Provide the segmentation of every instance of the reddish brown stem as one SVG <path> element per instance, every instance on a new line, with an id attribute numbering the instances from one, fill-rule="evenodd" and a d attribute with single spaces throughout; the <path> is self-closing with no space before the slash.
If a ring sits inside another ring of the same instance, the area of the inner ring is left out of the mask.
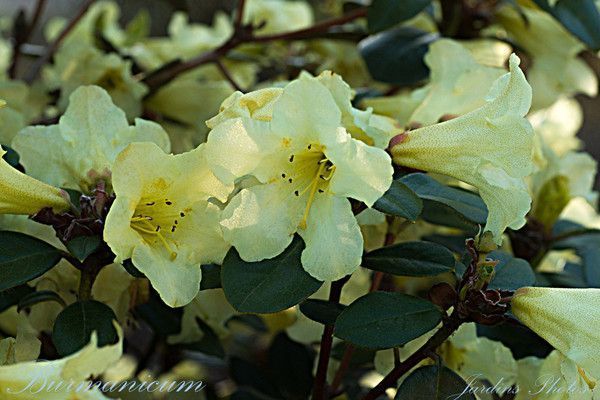
<path id="1" fill-rule="evenodd" d="M 375 400 L 385 393 L 386 389 L 395 386 L 399 378 L 400 378 L 423 360 L 431 356 L 439 346 L 445 342 L 458 328 L 463 323 L 455 312 L 450 317 L 445 320 L 441 328 L 419 349 L 404 361 L 395 366 L 392 371 L 385 376 L 382 381 L 368 392 L 361 400 Z"/>
<path id="2" fill-rule="evenodd" d="M 216 67 L 217 66 L 221 73 L 226 79 L 233 87 L 234 89 L 243 93 L 245 93 L 244 89 L 241 88 L 237 83 L 229 71 L 220 59 L 215 60 Z"/>
<path id="3" fill-rule="evenodd" d="M 242 44 L 251 43 L 262 43 L 280 40 L 297 40 L 315 37 L 327 32 L 331 27 L 341 25 L 362 17 L 366 16 L 367 8 L 359 8 L 341 17 L 329 19 L 316 24 L 308 28 L 299 30 L 270 35 L 256 36 L 241 24 L 236 27 L 233 34 L 230 39 L 216 49 L 209 51 L 187 61 L 181 62 L 175 62 L 162 67 L 155 71 L 150 73 L 142 80 L 149 88 L 148 97 L 155 93 L 161 87 L 167 84 L 181 74 L 206 64 L 217 61 L 221 58 L 226 56 L 228 52 Z"/>
<path id="4" fill-rule="evenodd" d="M 333 323 L 328 325 L 325 325 L 321 340 L 317 370 L 313 387 L 313 391 L 312 400 L 323 400 L 327 398 L 326 377 L 332 348 L 334 327 Z M 347 280 L 346 277 L 342 279 L 331 283 L 329 298 L 329 302 L 339 303 L 342 289 Z"/>

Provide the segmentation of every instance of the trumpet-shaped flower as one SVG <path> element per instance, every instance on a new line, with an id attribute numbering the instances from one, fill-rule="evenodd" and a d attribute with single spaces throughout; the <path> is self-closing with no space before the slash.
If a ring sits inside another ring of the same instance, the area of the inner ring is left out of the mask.
<path id="1" fill-rule="evenodd" d="M 533 89 L 533 96 L 532 109 L 536 110 L 550 106 L 562 95 L 571 96 L 578 93 L 584 93 L 590 96 L 596 96 L 598 83 L 593 71 L 584 61 L 577 58 L 578 53 L 584 50 L 586 46 L 573 36 L 555 19 L 549 14 L 544 11 L 527 7 L 521 7 L 520 13 L 510 6 L 501 8 L 497 16 L 498 20 L 507 31 L 510 38 L 532 58 L 532 64 L 528 69 L 528 79 Z"/>
<path id="2" fill-rule="evenodd" d="M 371 106 L 377 111 L 392 111 L 394 116 L 401 116 L 405 111 L 400 108 L 406 103 L 410 105 L 412 99 L 414 106 L 409 117 L 405 116 L 401 123 L 416 122 L 426 125 L 434 124 L 445 114 L 461 115 L 480 107 L 485 103 L 485 96 L 496 79 L 507 72 L 501 68 L 487 66 L 478 63 L 470 51 L 459 43 L 449 39 L 442 39 L 432 44 L 425 58 L 425 63 L 429 66 L 431 73 L 430 83 L 423 88 L 416 89 L 414 93 L 381 98 L 366 99 L 363 104 Z"/>
<path id="3" fill-rule="evenodd" d="M 438 124 L 410 131 L 391 141 L 391 151 L 395 164 L 443 174 L 456 178 L 477 188 L 489 211 L 486 225 L 483 231 L 490 231 L 494 236 L 496 243 L 500 244 L 502 240 L 501 234 L 508 227 L 518 230 L 525 222 L 525 216 L 530 207 L 531 199 L 523 178 L 532 172 L 533 134 L 530 124 L 523 116 L 527 113 L 531 99 L 531 89 L 519 67 L 519 58 L 513 54 L 510 59 L 510 72 L 497 80 L 490 91 L 485 105 L 463 116 Z"/>
<path id="4" fill-rule="evenodd" d="M 288 246 L 297 231 L 304 240 L 306 247 L 302 255 L 302 263 L 306 271 L 320 280 L 336 280 L 352 272 L 359 266 L 362 253 L 363 239 L 347 198 L 354 198 L 370 206 L 391 186 L 393 171 L 390 158 L 385 151 L 353 138 L 342 125 L 342 112 L 330 90 L 318 79 L 305 74 L 285 87 L 273 105 L 272 117 L 268 122 L 246 117 L 227 120 L 215 126 L 207 140 L 207 158 L 213 172 L 224 182 L 230 184 L 247 175 L 254 176 L 260 184 L 241 190 L 230 202 L 224 210 L 221 222 L 225 238 L 236 247 L 241 257 L 247 261 L 256 261 L 277 256 Z"/>
<path id="5" fill-rule="evenodd" d="M 206 166 L 204 146 L 180 155 L 167 155 L 154 143 L 135 143 L 130 145 L 118 156 L 113 169 L 113 187 L 116 197 L 107 217 L 104 238 L 116 256 L 117 263 L 130 258 L 134 265 L 146 275 L 165 303 L 172 307 L 178 307 L 189 303 L 199 291 L 202 263 L 221 262 L 229 248 L 222 239 L 219 227 L 220 208 L 207 200 L 214 198 L 224 202 L 232 189 L 218 181 Z"/>
<path id="6" fill-rule="evenodd" d="M 528 287 L 517 290 L 512 301 L 512 312 L 520 321 L 546 340 L 554 347 L 585 370 L 595 377 L 600 376 L 600 352 L 598 345 L 600 338 L 600 327 L 596 317 L 600 304 L 600 289 L 567 289 L 557 288 Z"/>
<path id="7" fill-rule="evenodd" d="M 97 336 L 95 332 L 91 336 L 90 343 L 79 351 L 65 358 L 53 361 L 27 362 L 4 366 L 0 366 L 0 396 L 4 399 L 27 400 L 41 398 L 48 400 L 69 400 L 73 399 L 88 400 L 102 400 L 107 399 L 93 383 L 89 380 L 91 376 L 98 376 L 119 360 L 122 354 L 122 331 L 117 327 L 120 339 L 116 345 L 110 345 L 99 348 L 97 344 Z"/>
<path id="8" fill-rule="evenodd" d="M 57 125 L 28 127 L 20 132 L 13 140 L 13 147 L 21 156 L 21 162 L 29 173 L 34 177 L 50 184 L 62 187 L 80 190 L 86 193 L 93 189 L 98 179 L 110 179 L 110 171 L 115 158 L 130 142 L 149 141 L 157 144 L 167 152 L 170 148 L 168 136 L 158 124 L 137 118 L 134 126 L 129 126 L 124 112 L 114 105 L 108 93 L 98 86 L 84 86 L 79 88 L 71 95 L 69 106 Z"/>
<path id="9" fill-rule="evenodd" d="M 374 114 L 372 109 L 360 110 L 353 107 L 351 101 L 356 96 L 354 92 L 341 76 L 330 71 L 324 71 L 315 78 L 329 91 L 341 113 L 342 127 L 346 129 L 351 136 L 368 144 L 381 148 L 386 148 L 390 139 L 402 131 L 393 119 L 385 116 Z M 266 88 L 245 94 L 238 92 L 234 93 L 222 103 L 219 114 L 207 121 L 207 125 L 211 128 L 228 119 L 239 117 L 247 117 L 261 121 L 270 121 L 273 117 L 273 106 L 283 92 L 283 88 Z M 299 77 L 308 79 L 313 78 L 309 73 L 303 72 Z"/>
<path id="10" fill-rule="evenodd" d="M 68 195 L 60 189 L 49 185 L 22 173 L 10 165 L 2 158 L 6 152 L 0 146 L 0 214 L 17 214 L 30 215 L 35 213 L 46 207 L 50 207 L 55 211 L 63 211 L 69 208 Z"/>

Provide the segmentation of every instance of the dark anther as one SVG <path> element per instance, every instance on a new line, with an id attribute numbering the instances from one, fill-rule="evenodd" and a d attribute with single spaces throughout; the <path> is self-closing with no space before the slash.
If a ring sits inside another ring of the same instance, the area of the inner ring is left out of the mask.
<path id="1" fill-rule="evenodd" d="M 294 155 L 291 155 L 289 159 L 289 162 L 293 162 L 294 158 Z"/>
<path id="2" fill-rule="evenodd" d="M 152 206 L 156 203 L 154 202 L 150 202 L 145 204 L 147 205 L 145 206 Z"/>
<path id="3" fill-rule="evenodd" d="M 297 190 L 293 192 L 295 193 L 294 194 L 297 196 L 299 196 L 299 191 Z"/>

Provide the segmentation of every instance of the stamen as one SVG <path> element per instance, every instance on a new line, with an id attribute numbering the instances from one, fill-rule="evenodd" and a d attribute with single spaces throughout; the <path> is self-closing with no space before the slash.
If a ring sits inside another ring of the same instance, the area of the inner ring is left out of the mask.
<path id="1" fill-rule="evenodd" d="M 151 206 L 155 205 L 155 202 L 150 202 L 145 204 L 147 205 L 145 206 Z"/>
<path id="2" fill-rule="evenodd" d="M 171 205 L 173 204 L 171 201 L 167 200 L 166 199 L 165 204 L 170 206 Z"/>
<path id="3" fill-rule="evenodd" d="M 182 218 L 185 217 L 185 213 L 184 212 L 180 212 L 180 215 Z"/>
<path id="4" fill-rule="evenodd" d="M 158 238 L 161 243 L 170 254 L 171 260 L 175 260 L 177 256 L 177 252 L 173 250 L 173 249 L 164 236 L 160 232 L 160 226 L 154 227 L 147 219 L 144 219 L 133 222 L 141 222 L 145 224 L 153 230 L 146 229 L 140 226 L 132 227 L 140 232 L 155 236 Z"/>
<path id="5" fill-rule="evenodd" d="M 294 155 L 292 154 L 289 159 L 290 164 L 292 161 L 293 163 L 294 157 Z"/>
<path id="6" fill-rule="evenodd" d="M 327 164 L 322 162 L 316 175 L 318 176 L 313 179 L 310 185 L 306 190 L 310 188 L 310 192 L 306 207 L 304 213 L 302 220 L 299 224 L 299 228 L 306 229 L 307 225 L 307 221 L 310 209 L 316 192 L 318 188 L 319 181 L 318 177 L 320 177 Z"/>

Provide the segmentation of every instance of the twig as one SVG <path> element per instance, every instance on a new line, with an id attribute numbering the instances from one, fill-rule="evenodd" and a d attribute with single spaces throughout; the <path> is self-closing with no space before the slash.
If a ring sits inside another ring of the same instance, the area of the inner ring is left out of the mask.
<path id="1" fill-rule="evenodd" d="M 420 348 L 403 362 L 394 367 L 391 372 L 386 375 L 382 381 L 368 392 L 361 400 L 374 400 L 385 393 L 386 389 L 395 385 L 399 378 L 416 366 L 418 363 L 427 358 L 456 331 L 463 321 L 459 317 L 455 311 L 451 316 L 446 319 L 440 329 Z"/>
<path id="2" fill-rule="evenodd" d="M 242 24 L 237 27 L 230 38 L 220 46 L 210 51 L 203 53 L 196 57 L 186 61 L 177 61 L 164 66 L 148 74 L 142 81 L 149 89 L 148 93 L 145 97 L 150 97 L 161 87 L 167 84 L 181 74 L 206 64 L 214 62 L 227 55 L 229 51 L 237 47 L 242 44 L 251 43 L 262 43 L 279 40 L 297 40 L 317 37 L 327 31 L 332 27 L 350 22 L 356 19 L 366 16 L 367 8 L 363 7 L 355 10 L 341 17 L 329 19 L 316 24 L 308 28 L 271 35 L 255 36 L 252 32 L 252 27 L 246 27 Z"/>
<path id="3" fill-rule="evenodd" d="M 240 87 L 234 79 L 230 72 L 229 71 L 220 59 L 215 60 L 216 65 L 222 74 L 226 79 L 233 87 L 234 89 L 243 93 L 245 93 L 245 90 Z"/>
<path id="4" fill-rule="evenodd" d="M 75 15 L 63 29 L 53 42 L 49 44 L 45 54 L 36 61 L 28 72 L 24 79 L 28 83 L 32 83 L 38 75 L 43 65 L 45 65 L 53 56 L 58 49 L 60 45 L 81 19 L 95 0 L 86 0 L 85 2 Z"/>
<path id="5" fill-rule="evenodd" d="M 21 55 L 21 47 L 30 39 L 31 35 L 37 24 L 45 6 L 46 0 L 38 0 L 35 7 L 33 15 L 31 21 L 27 25 L 22 35 L 15 35 L 14 40 L 12 60 L 8 70 L 9 77 L 13 80 L 16 76 L 19 58 Z"/>
<path id="6" fill-rule="evenodd" d="M 243 23 L 243 17 L 245 6 L 245 0 L 238 0 L 237 10 L 237 14 L 234 23 L 234 29 L 239 30 Z"/>
<path id="7" fill-rule="evenodd" d="M 318 365 L 314 383 L 312 399 L 315 400 L 324 400 L 326 398 L 326 379 L 333 340 L 334 325 L 330 324 L 329 325 L 325 325 L 321 340 L 319 355 Z M 329 302 L 339 303 L 343 286 L 347 282 L 348 278 L 342 278 L 342 279 L 331 283 L 329 298 Z"/>

